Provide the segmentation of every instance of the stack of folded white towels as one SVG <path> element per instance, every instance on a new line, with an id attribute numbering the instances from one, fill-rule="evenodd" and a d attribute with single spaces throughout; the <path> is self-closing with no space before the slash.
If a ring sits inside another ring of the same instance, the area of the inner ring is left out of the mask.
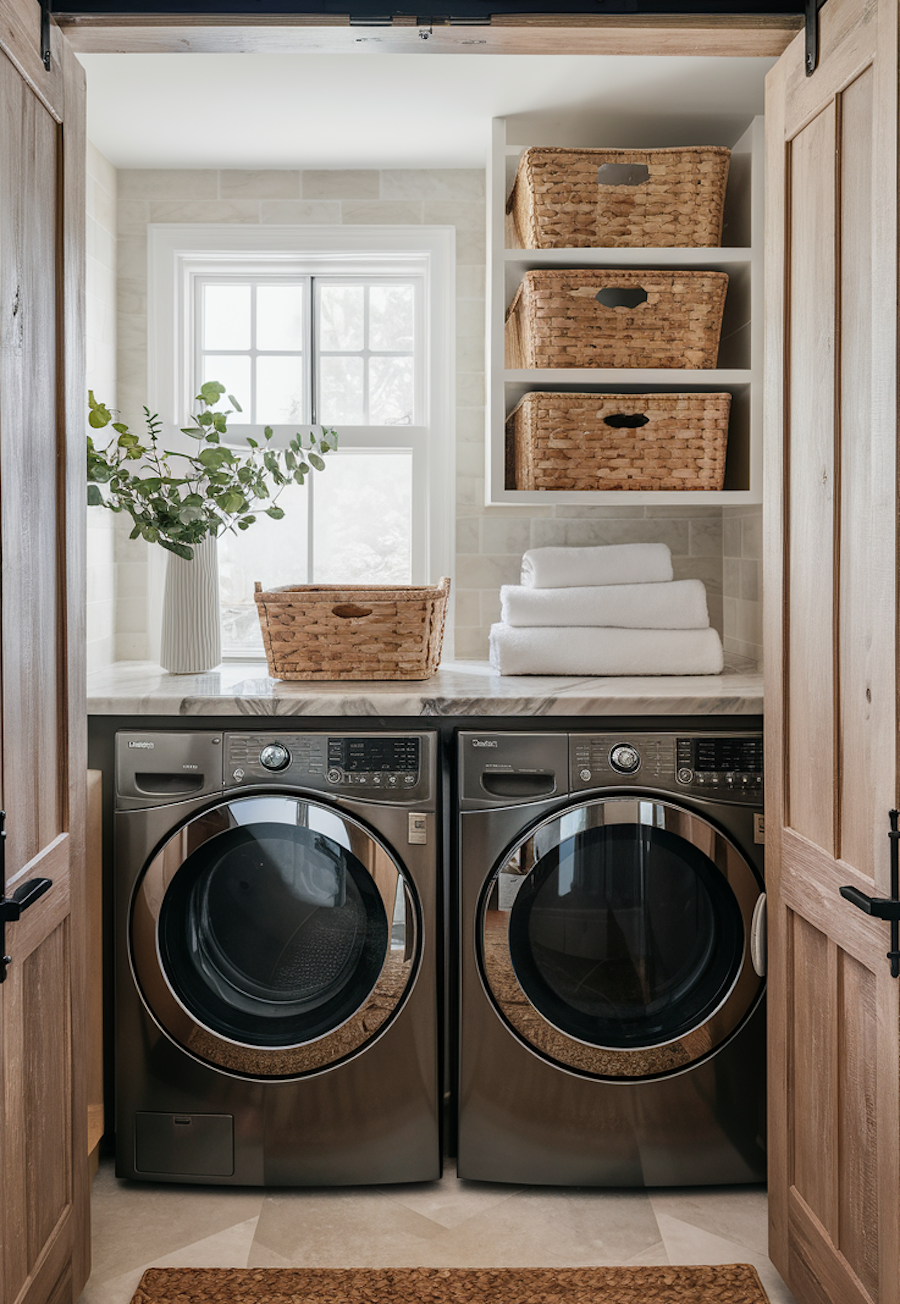
<path id="1" fill-rule="evenodd" d="M 492 666 L 504 675 L 693 675 L 722 673 L 723 649 L 719 633 L 710 627 L 705 587 L 700 579 L 674 580 L 670 549 L 664 544 L 647 543 L 584 548 L 546 547 L 524 553 L 520 585 L 501 587 L 501 622 L 491 627 L 490 652 Z"/>

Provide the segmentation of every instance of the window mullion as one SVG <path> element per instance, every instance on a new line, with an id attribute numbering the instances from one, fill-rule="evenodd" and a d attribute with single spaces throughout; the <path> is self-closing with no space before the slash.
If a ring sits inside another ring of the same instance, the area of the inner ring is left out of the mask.
<path id="1" fill-rule="evenodd" d="M 365 425 L 371 425 L 369 373 L 369 332 L 370 310 L 370 284 L 367 280 L 364 284 L 363 324 L 363 407 Z"/>
<path id="2" fill-rule="evenodd" d="M 319 296 L 318 279 L 311 276 L 308 280 L 308 310 L 306 316 L 306 325 L 308 332 L 308 358 L 307 373 L 309 389 L 309 405 L 310 423 L 314 425 L 319 424 L 319 388 L 318 377 L 319 359 L 317 355 L 318 345 L 318 327 L 317 322 L 319 307 Z"/>
<path id="3" fill-rule="evenodd" d="M 257 340 L 257 283 L 254 279 L 250 284 L 251 293 L 250 310 L 250 383 L 252 423 L 257 423 L 257 371 L 256 360 L 257 352 L 256 348 Z"/>

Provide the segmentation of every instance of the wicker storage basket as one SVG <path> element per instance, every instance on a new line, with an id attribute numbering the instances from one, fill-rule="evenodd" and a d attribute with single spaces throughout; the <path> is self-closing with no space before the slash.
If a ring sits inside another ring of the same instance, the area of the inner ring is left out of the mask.
<path id="1" fill-rule="evenodd" d="M 522 154 L 507 208 L 512 220 L 514 237 L 523 248 L 596 247 L 712 247 L 720 245 L 725 191 L 731 151 L 720 146 L 654 150 L 530 148 Z"/>
<path id="2" fill-rule="evenodd" d="M 436 586 L 295 585 L 264 591 L 257 581 L 255 595 L 270 676 L 284 680 L 422 680 L 434 674 L 439 664 L 450 580 L 446 577 Z"/>
<path id="3" fill-rule="evenodd" d="M 506 487 L 522 490 L 721 490 L 724 480 L 726 443 L 731 397 L 730 393 L 622 394 L 531 392 L 525 395 L 506 421 Z"/>
<path id="4" fill-rule="evenodd" d="M 712 368 L 716 366 L 728 277 L 725 273 L 706 271 L 575 270 L 534 270 L 526 273 L 509 309 L 506 321 L 506 361 L 509 368 Z"/>

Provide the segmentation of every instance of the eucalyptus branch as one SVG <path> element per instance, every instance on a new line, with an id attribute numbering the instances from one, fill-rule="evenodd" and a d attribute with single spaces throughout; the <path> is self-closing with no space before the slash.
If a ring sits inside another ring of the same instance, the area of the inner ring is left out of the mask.
<path id="1" fill-rule="evenodd" d="M 163 422 L 145 406 L 143 410 L 148 439 L 143 444 L 124 422 L 113 420 L 113 412 L 89 392 L 89 425 L 95 430 L 111 425 L 118 437 L 101 449 L 87 436 L 88 505 L 103 506 L 115 512 L 126 511 L 134 521 L 130 538 L 141 537 L 187 559 L 193 558 L 193 545 L 226 529 L 245 531 L 255 522 L 260 511 L 277 520 L 285 515 L 276 502 L 289 483 L 304 484 L 308 475 L 325 469 L 324 455 L 338 447 L 337 431 L 323 427 L 318 438 L 311 432 L 307 448 L 298 432 L 281 451 L 269 447 L 274 431 L 266 425 L 260 441 L 248 436 L 249 454 L 239 454 L 222 441 L 227 434 L 227 417 L 242 410 L 232 395 L 227 396 L 232 407 L 221 411 L 217 408 L 225 389 L 219 382 L 205 382 L 196 398 L 201 409 L 181 431 L 202 446 L 195 454 L 159 448 Z M 186 459 L 185 474 L 175 474 L 169 458 Z"/>

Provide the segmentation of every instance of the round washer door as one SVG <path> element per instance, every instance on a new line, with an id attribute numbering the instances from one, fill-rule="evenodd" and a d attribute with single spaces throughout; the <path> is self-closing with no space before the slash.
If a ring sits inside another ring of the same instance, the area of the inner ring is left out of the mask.
<path id="1" fill-rule="evenodd" d="M 236 798 L 204 811 L 178 830 L 154 856 L 137 884 L 132 902 L 130 943 L 134 972 L 145 1003 L 164 1032 L 196 1058 L 245 1077 L 292 1077 L 320 1070 L 354 1053 L 379 1033 L 404 1000 L 419 960 L 417 905 L 407 880 L 389 850 L 349 815 L 296 797 L 279 795 Z"/>
<path id="2" fill-rule="evenodd" d="M 480 900 L 477 931 L 483 979 L 500 1013 L 523 1041 L 546 1058 L 587 1075 L 610 1079 L 660 1076 L 679 1071 L 707 1056 L 730 1037 L 756 1003 L 764 984 L 749 959 L 753 912 L 763 889 L 753 869 L 730 841 L 703 817 L 662 801 L 628 795 L 586 802 L 542 823 L 512 849 L 489 880 Z"/>

